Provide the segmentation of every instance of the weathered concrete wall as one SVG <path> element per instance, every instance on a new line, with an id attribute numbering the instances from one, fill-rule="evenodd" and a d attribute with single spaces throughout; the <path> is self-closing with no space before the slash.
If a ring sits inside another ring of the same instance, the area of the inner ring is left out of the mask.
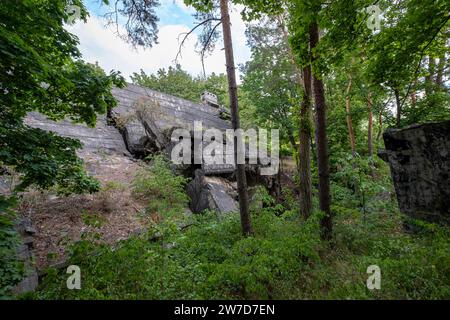
<path id="1" fill-rule="evenodd" d="M 48 119 L 44 116 L 36 112 L 28 113 L 25 123 L 32 127 L 54 132 L 59 135 L 80 140 L 83 145 L 82 154 L 89 153 L 100 153 L 122 155 L 130 155 L 127 150 L 120 132 L 112 126 L 107 125 L 106 115 L 99 116 L 95 127 L 91 128 L 83 124 L 76 124 L 66 120 L 55 122 Z"/>
<path id="2" fill-rule="evenodd" d="M 53 122 L 37 112 L 28 114 L 25 122 L 32 127 L 54 132 L 62 136 L 78 139 L 83 143 L 83 149 L 79 151 L 79 156 L 85 161 L 88 171 L 97 177 L 111 175 L 117 167 L 129 167 L 133 157 L 141 157 L 160 151 L 169 152 L 171 147 L 170 134 L 175 128 L 181 128 L 193 131 L 194 121 L 201 121 L 204 129 L 215 128 L 223 130 L 232 128 L 230 122 L 221 118 L 222 114 L 221 109 L 207 104 L 195 103 L 182 99 L 135 85 L 130 84 L 123 88 L 115 88 L 111 91 L 119 104 L 111 110 L 110 119 L 115 121 L 115 126 L 109 125 L 106 115 L 99 116 L 95 129 L 82 124 L 75 124 L 69 121 Z M 234 211 L 236 207 L 234 200 L 225 193 L 228 185 L 224 179 L 222 186 L 218 181 L 208 181 L 197 190 L 198 195 L 192 194 L 193 202 L 197 203 L 197 199 L 207 195 L 206 201 L 198 203 L 203 208 L 217 209 L 222 212 Z M 228 173 L 233 174 L 234 166 L 213 166 L 203 167 L 204 174 L 211 175 Z"/>
<path id="3" fill-rule="evenodd" d="M 227 129 L 231 127 L 230 123 L 220 118 L 220 110 L 206 104 L 196 103 L 132 84 L 122 89 L 115 87 L 112 91 L 114 96 L 118 101 L 118 106 L 113 109 L 114 116 L 125 116 L 134 110 L 138 102 L 145 103 L 152 100 L 158 102 L 158 109 L 154 114 L 156 117 L 155 122 L 159 129 L 163 131 L 172 127 L 181 127 L 192 131 L 194 121 L 202 121 L 205 128 Z"/>
<path id="4" fill-rule="evenodd" d="M 380 156 L 389 162 L 392 176 L 396 191 L 399 207 L 402 212 L 415 218 L 435 222 L 450 224 L 450 121 L 443 122 L 415 125 L 399 130 L 392 129 L 385 132 L 384 137 L 386 149 Z"/>
<path id="5" fill-rule="evenodd" d="M 69 121 L 54 122 L 39 114 L 34 112 L 28 115 L 25 122 L 30 126 L 54 132 L 63 136 L 79 139 L 84 145 L 83 152 L 101 152 L 112 154 L 129 155 L 126 147 L 133 153 L 143 152 L 142 148 L 151 148 L 158 147 L 153 145 L 155 138 L 152 134 L 159 134 L 174 127 L 192 130 L 194 121 L 202 121 L 204 129 L 215 128 L 223 130 L 231 128 L 231 123 L 220 118 L 221 114 L 219 109 L 205 104 L 196 103 L 138 86 L 129 83 L 124 89 L 115 88 L 111 91 L 119 103 L 111 112 L 112 117 L 117 120 L 119 126 L 124 125 L 124 140 L 120 132 L 114 127 L 107 124 L 106 116 L 99 116 L 95 129 L 81 124 L 75 124 Z M 144 114 L 142 119 L 138 119 L 136 111 L 140 104 L 150 108 L 149 112 Z"/>
<path id="6" fill-rule="evenodd" d="M 211 128 L 216 128 L 222 130 L 231 128 L 230 122 L 222 119 L 222 115 L 220 109 L 206 104 L 201 104 L 182 99 L 146 88 L 130 84 L 122 89 L 118 88 L 114 88 L 112 92 L 119 105 L 112 110 L 111 115 L 124 137 L 128 150 L 136 156 L 143 157 L 156 151 L 160 151 L 171 139 L 166 135 L 171 132 L 176 128 L 182 128 L 190 131 L 194 130 L 194 121 L 201 121 L 204 130 Z"/>

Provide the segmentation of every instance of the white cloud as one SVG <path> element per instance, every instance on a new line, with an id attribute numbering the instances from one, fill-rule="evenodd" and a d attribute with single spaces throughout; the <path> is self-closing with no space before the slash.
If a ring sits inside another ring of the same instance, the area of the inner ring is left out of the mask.
<path id="1" fill-rule="evenodd" d="M 114 29 L 104 27 L 106 21 L 92 14 L 87 23 L 79 22 L 73 26 L 67 26 L 68 30 L 78 36 L 80 40 L 80 49 L 85 60 L 92 63 L 96 62 L 108 72 L 113 69 L 120 70 L 127 79 L 133 72 L 137 72 L 141 69 L 148 73 L 156 72 L 160 68 L 167 68 L 174 64 L 174 60 L 178 51 L 180 34 L 189 31 L 190 27 L 183 25 L 161 25 L 159 33 L 159 44 L 150 49 L 134 49 L 128 44 L 114 34 Z M 233 38 L 236 64 L 243 63 L 250 58 L 249 49 L 246 45 L 245 26 L 237 10 L 231 12 Z M 199 55 L 195 52 L 196 36 L 192 35 L 186 42 L 182 52 L 182 57 L 179 62 L 183 68 L 193 75 L 202 74 L 202 68 Z M 219 41 L 214 52 L 206 58 L 205 63 L 207 73 L 215 72 L 220 73 L 226 73 L 223 46 L 223 42 Z M 178 5 L 186 10 L 193 10 L 184 6 L 181 0 L 176 0 Z"/>
<path id="2" fill-rule="evenodd" d="M 195 12 L 195 9 L 191 7 L 186 6 L 183 0 L 160 0 L 161 7 L 162 6 L 174 4 L 180 8 L 184 11 L 189 14 L 191 14 Z"/>

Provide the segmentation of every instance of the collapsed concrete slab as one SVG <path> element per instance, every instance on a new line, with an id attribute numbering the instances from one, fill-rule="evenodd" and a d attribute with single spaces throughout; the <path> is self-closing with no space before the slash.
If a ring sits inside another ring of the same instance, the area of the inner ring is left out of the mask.
<path id="1" fill-rule="evenodd" d="M 389 129 L 383 135 L 386 148 L 379 153 L 380 157 L 389 162 L 393 181 L 396 191 L 399 207 L 402 212 L 414 218 L 450 225 L 450 121 L 415 125 L 402 129 Z"/>
<path id="2" fill-rule="evenodd" d="M 237 193 L 232 183 L 223 178 L 217 177 L 206 177 L 204 171 L 200 169 L 195 171 L 195 177 L 189 184 L 187 188 L 187 192 L 191 199 L 191 210 L 195 213 L 200 213 L 208 209 L 211 210 L 216 210 L 219 214 L 223 214 L 238 211 Z"/>
<path id="3" fill-rule="evenodd" d="M 171 140 L 171 134 L 176 129 L 185 129 L 192 133 L 194 129 L 194 122 L 201 122 L 204 131 L 212 128 L 224 131 L 231 128 L 231 124 L 227 119 L 228 115 L 222 106 L 212 103 L 196 103 L 182 99 L 129 83 L 125 88 L 114 88 L 112 92 L 118 103 L 116 107 L 109 111 L 108 115 L 99 116 L 95 129 L 82 124 L 76 124 L 66 120 L 55 123 L 39 113 L 28 113 L 25 123 L 33 127 L 54 132 L 59 135 L 81 140 L 83 147 L 79 152 L 79 156 L 85 160 L 88 171 L 98 177 L 117 167 L 129 166 L 129 162 L 136 158 L 142 158 L 159 152 L 163 152 L 170 156 L 174 144 Z M 190 190 L 193 212 L 201 212 L 206 209 L 216 210 L 223 212 L 237 211 L 236 201 L 229 194 L 233 192 L 230 183 L 222 176 L 233 177 L 234 165 L 202 165 L 173 166 L 178 171 L 184 173 L 188 172 L 191 178 L 196 168 L 201 168 L 205 174 L 212 177 L 202 180 L 202 185 Z M 220 175 L 223 177 L 213 180 L 215 175 Z"/>

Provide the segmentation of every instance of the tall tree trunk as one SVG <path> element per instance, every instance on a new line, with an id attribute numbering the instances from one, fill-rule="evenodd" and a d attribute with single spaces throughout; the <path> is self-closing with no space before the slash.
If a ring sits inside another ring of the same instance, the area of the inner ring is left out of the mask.
<path id="1" fill-rule="evenodd" d="M 303 99 L 300 110 L 300 119 L 299 138 L 300 142 L 298 160 L 298 165 L 300 181 L 299 189 L 300 195 L 300 213 L 306 218 L 310 217 L 312 210 L 312 193 L 311 170 L 311 102 L 312 98 L 311 77 L 311 67 L 309 66 L 304 67 L 301 73 L 298 67 L 293 53 L 288 40 L 288 35 L 284 23 L 283 18 L 279 15 L 278 20 L 281 29 L 283 33 L 284 39 L 288 47 L 291 63 L 294 69 L 294 70 L 298 84 L 303 90 Z"/>
<path id="2" fill-rule="evenodd" d="M 290 128 L 286 130 L 288 131 L 287 133 L 289 141 L 290 145 L 291 143 L 292 150 L 295 150 L 297 147 L 296 142 L 292 131 Z"/>
<path id="3" fill-rule="evenodd" d="M 236 130 L 240 128 L 239 110 L 236 77 L 234 58 L 231 31 L 231 25 L 228 4 L 228 0 L 221 0 L 220 5 L 223 34 L 225 50 L 227 73 L 229 88 L 230 105 L 232 122 L 233 129 Z M 236 168 L 236 174 L 238 189 L 241 224 L 244 235 L 249 235 L 252 233 L 251 220 L 249 210 L 249 203 L 245 168 L 245 164 L 237 164 L 237 158 L 238 144 L 244 143 L 238 139 L 235 139 L 235 144 L 234 148 Z"/>
<path id="4" fill-rule="evenodd" d="M 368 102 L 367 100 L 368 106 L 368 152 L 369 158 L 373 158 L 373 144 L 372 140 L 373 132 L 373 105 L 372 94 L 370 91 L 368 94 Z"/>
<path id="5" fill-rule="evenodd" d="M 431 82 L 435 82 L 436 64 L 436 62 L 435 58 L 430 57 L 429 60 L 429 68 L 430 78 Z"/>
<path id="6" fill-rule="evenodd" d="M 290 144 L 294 154 L 294 158 L 297 170 L 299 170 L 299 153 L 297 148 L 298 148 L 294 135 L 291 129 L 290 130 L 289 128 L 287 133 Z"/>
<path id="7" fill-rule="evenodd" d="M 397 113 L 396 116 L 396 126 L 399 127 L 400 127 L 401 122 L 402 104 L 401 106 L 400 94 L 398 89 L 394 89 L 394 91 L 396 102 Z"/>
<path id="8" fill-rule="evenodd" d="M 352 121 L 351 110 L 351 99 L 350 94 L 352 87 L 352 77 L 350 74 L 349 79 L 349 81 L 348 86 L 346 92 L 346 117 L 348 130 L 349 138 L 352 154 L 354 157 L 356 154 L 356 149 L 355 138 Z"/>
<path id="9" fill-rule="evenodd" d="M 300 142 L 299 167 L 300 185 L 299 187 L 300 191 L 300 210 L 304 217 L 307 218 L 311 215 L 312 207 L 312 193 L 311 170 L 311 158 L 310 154 L 311 150 L 311 100 L 312 96 L 311 79 L 311 66 L 306 66 L 303 70 L 303 89 L 304 93 L 300 113 L 300 126 L 299 130 Z"/>
<path id="10" fill-rule="evenodd" d="M 435 63 L 435 59 L 431 57 L 428 57 L 428 74 L 425 78 L 425 88 L 426 96 L 428 97 L 432 94 L 433 90 L 434 83 Z"/>
<path id="11" fill-rule="evenodd" d="M 444 54 L 439 58 L 438 71 L 437 69 L 436 81 L 436 85 L 439 86 L 439 90 L 441 90 L 443 87 L 443 78 L 446 61 L 445 58 L 445 54 Z"/>
<path id="12" fill-rule="evenodd" d="M 417 77 L 414 81 L 414 85 L 410 96 L 411 97 L 411 101 L 412 107 L 415 107 L 417 103 L 417 96 L 416 89 L 417 91 L 418 82 Z"/>
<path id="13" fill-rule="evenodd" d="M 331 240 L 332 236 L 332 219 L 330 207 L 331 202 L 330 189 L 329 166 L 328 144 L 327 140 L 326 123 L 326 104 L 324 92 L 324 85 L 319 75 L 313 75 L 313 88 L 316 107 L 316 131 L 317 155 L 319 179 L 319 204 L 320 210 L 326 215 L 321 219 L 322 238 L 326 240 Z M 309 31 L 310 37 L 310 50 L 313 53 L 319 41 L 319 29 L 317 24 L 315 21 L 311 26 Z"/>
<path id="14" fill-rule="evenodd" d="M 382 134 L 383 128 L 383 119 L 382 115 L 383 113 L 383 109 L 382 107 L 379 113 L 378 119 L 379 125 L 379 127 L 377 135 L 377 142 L 378 142 Z"/>

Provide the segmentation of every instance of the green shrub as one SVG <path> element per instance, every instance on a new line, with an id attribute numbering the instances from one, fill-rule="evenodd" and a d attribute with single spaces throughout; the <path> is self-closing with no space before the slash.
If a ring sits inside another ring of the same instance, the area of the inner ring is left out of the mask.
<path id="1" fill-rule="evenodd" d="M 185 191 L 185 186 L 188 180 L 183 177 L 175 175 L 170 168 L 170 162 L 162 155 L 158 155 L 151 158 L 152 162 L 152 166 L 147 166 L 138 172 L 133 182 L 133 191 L 136 196 L 146 199 L 148 202 L 147 213 L 163 213 L 168 217 L 181 214 L 188 205 L 189 199 Z"/>
<path id="2" fill-rule="evenodd" d="M 20 282 L 24 275 L 25 271 L 23 262 L 19 261 L 17 257 L 17 251 L 20 244 L 20 238 L 14 227 L 15 213 L 10 208 L 14 206 L 16 202 L 15 198 L 7 198 L 0 195 L 0 299 L 4 299 L 11 298 L 11 290 L 13 286 Z"/>
<path id="3" fill-rule="evenodd" d="M 174 175 L 163 158 L 156 157 L 152 167 L 147 168 L 137 176 L 134 185 L 134 194 L 148 198 L 148 212 L 155 210 L 165 218 L 151 227 L 147 234 L 121 242 L 113 248 L 85 239 L 71 247 L 70 263 L 80 266 L 82 274 L 82 290 L 69 291 L 65 286 L 67 277 L 64 271 L 51 270 L 38 290 L 32 297 L 36 299 L 413 299 L 450 299 L 450 232 L 448 228 L 416 221 L 417 234 L 406 233 L 403 227 L 405 218 L 388 197 L 379 197 L 393 186 L 382 178 L 372 177 L 373 172 L 365 172 L 360 180 L 376 187 L 367 191 L 365 209 L 354 204 L 359 202 L 360 194 L 344 191 L 351 190 L 338 176 L 334 183 L 341 198 L 335 200 L 332 209 L 334 216 L 334 243 L 330 245 L 321 241 L 319 223 L 321 214 L 316 212 L 306 221 L 301 220 L 294 198 L 291 204 L 277 205 L 264 190 L 258 190 L 254 198 L 265 206 L 253 206 L 252 219 L 254 234 L 250 237 L 242 237 L 239 215 L 235 213 L 218 217 L 216 212 L 206 212 L 201 215 L 194 215 L 191 226 L 180 232 L 177 212 L 182 212 L 188 202 L 184 192 L 185 179 Z M 370 291 L 366 285 L 367 269 L 371 264 L 381 267 L 381 290 Z M 156 233 L 161 235 L 155 240 L 149 241 Z"/>

